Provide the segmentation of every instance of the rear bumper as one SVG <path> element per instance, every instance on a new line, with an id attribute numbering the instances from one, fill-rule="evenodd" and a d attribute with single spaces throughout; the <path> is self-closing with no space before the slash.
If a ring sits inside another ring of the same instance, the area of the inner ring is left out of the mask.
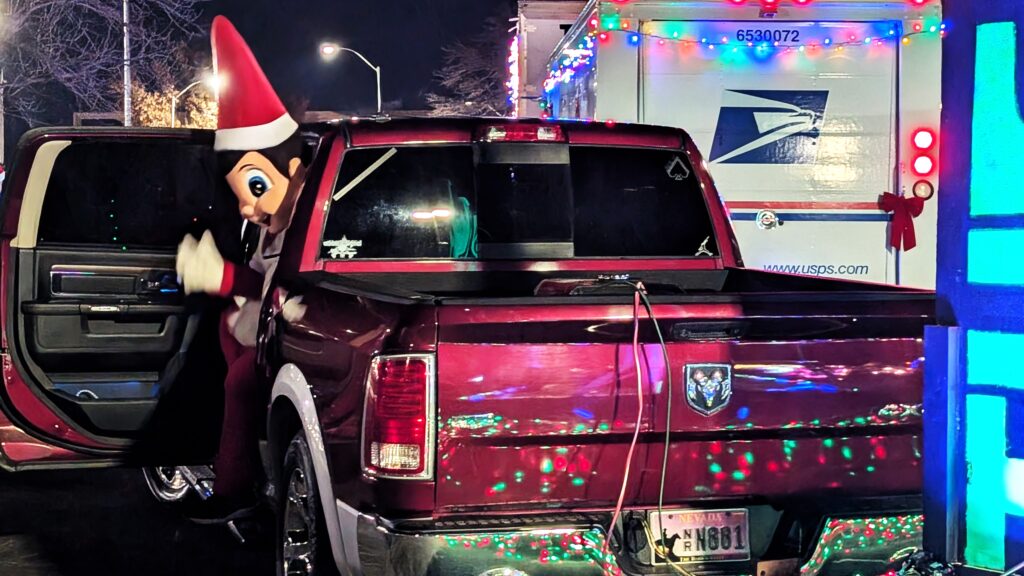
<path id="1" fill-rule="evenodd" d="M 339 502 L 339 517 L 346 558 L 356 574 L 400 576 L 533 576 L 537 575 L 568 576 L 602 576 L 621 573 L 613 554 L 606 551 L 604 529 L 582 517 L 546 518 L 535 527 L 518 520 L 493 520 L 485 527 L 462 521 L 447 523 L 427 522 L 397 527 L 380 518 L 363 514 L 351 515 L 352 510 Z"/>
<path id="2" fill-rule="evenodd" d="M 378 517 L 359 513 L 339 501 L 338 510 L 345 555 L 355 574 L 401 576 L 521 576 L 554 575 L 584 576 L 678 574 L 668 566 L 639 566 L 608 550 L 603 516 L 570 513 L 528 518 L 501 517 L 484 520 L 465 520 L 406 522 L 396 525 Z M 805 576 L 852 576 L 856 574 L 882 574 L 898 559 L 921 547 L 923 518 L 920 514 L 826 519 L 809 558 L 790 564 L 786 574 Z M 717 565 L 682 565 L 695 576 L 749 573 L 750 564 L 724 562 Z"/>

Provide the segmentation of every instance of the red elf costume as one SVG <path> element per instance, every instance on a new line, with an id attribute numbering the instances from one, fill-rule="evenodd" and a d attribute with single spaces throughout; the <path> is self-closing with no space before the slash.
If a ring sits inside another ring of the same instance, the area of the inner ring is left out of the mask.
<path id="1" fill-rule="evenodd" d="M 221 325 L 221 343 L 228 365 L 225 387 L 225 407 L 219 451 L 214 464 L 216 513 L 233 511 L 253 503 L 255 497 L 254 484 L 259 468 L 258 443 L 262 396 L 255 370 L 255 349 L 260 309 L 280 253 L 284 232 L 289 224 L 306 173 L 300 159 L 302 144 L 298 124 L 288 113 L 243 39 L 228 19 L 218 16 L 212 24 L 213 67 L 220 81 L 218 123 L 214 145 L 222 173 L 239 202 L 240 216 L 261 228 L 258 246 L 247 267 L 224 261 L 209 231 L 198 241 L 187 235 L 179 247 L 176 268 L 186 293 L 204 293 L 233 298 L 234 306 L 225 312 Z M 302 308 L 297 298 L 286 306 L 285 314 Z"/>

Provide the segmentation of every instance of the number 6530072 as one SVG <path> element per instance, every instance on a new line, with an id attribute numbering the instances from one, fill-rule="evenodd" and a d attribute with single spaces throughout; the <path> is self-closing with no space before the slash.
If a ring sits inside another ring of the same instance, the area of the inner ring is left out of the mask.
<path id="1" fill-rule="evenodd" d="M 742 42 L 800 42 L 800 30 L 794 29 L 777 29 L 773 30 L 763 29 L 742 29 L 736 31 L 736 40 Z"/>

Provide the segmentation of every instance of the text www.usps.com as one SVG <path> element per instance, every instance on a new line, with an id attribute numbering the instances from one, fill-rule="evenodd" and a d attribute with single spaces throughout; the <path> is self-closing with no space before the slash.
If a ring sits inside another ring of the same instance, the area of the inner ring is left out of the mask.
<path id="1" fill-rule="evenodd" d="M 825 265 L 773 264 L 763 266 L 764 271 L 814 276 L 831 275 L 866 276 L 870 274 L 870 265 Z"/>

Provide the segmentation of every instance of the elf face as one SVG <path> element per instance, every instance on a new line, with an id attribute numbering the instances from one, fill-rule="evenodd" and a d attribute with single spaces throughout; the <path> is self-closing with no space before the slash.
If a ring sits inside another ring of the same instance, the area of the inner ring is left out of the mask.
<path id="1" fill-rule="evenodd" d="M 298 158 L 292 158 L 288 164 L 288 175 L 284 174 L 265 156 L 257 152 L 248 152 L 240 159 L 226 176 L 226 180 L 239 201 L 239 209 L 242 216 L 251 222 L 268 229 L 270 233 L 276 234 L 287 228 L 293 212 L 296 199 L 304 178 L 304 172 L 301 162 Z"/>

